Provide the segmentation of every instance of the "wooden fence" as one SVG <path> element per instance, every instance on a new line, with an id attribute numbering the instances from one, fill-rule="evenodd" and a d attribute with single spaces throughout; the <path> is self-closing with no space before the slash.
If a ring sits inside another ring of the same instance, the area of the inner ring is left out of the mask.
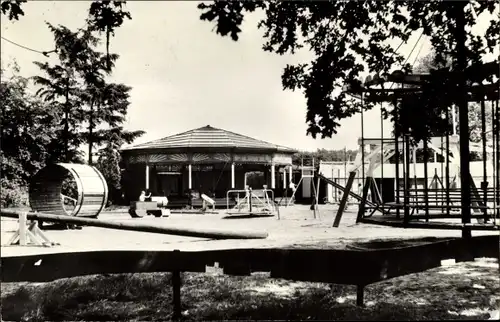
<path id="1" fill-rule="evenodd" d="M 282 278 L 291 280 L 357 285 L 357 305 L 363 305 L 364 287 L 370 284 L 403 275 L 420 272 L 440 266 L 441 260 L 454 258 L 458 261 L 470 260 L 480 257 L 488 257 L 499 258 L 499 235 L 473 237 L 469 239 L 454 238 L 442 239 L 433 238 L 417 242 L 410 240 L 387 243 L 360 243 L 352 245 L 349 249 L 304 249 L 300 248 L 278 249 L 237 249 L 187 252 L 181 251 L 100 251 L 5 257 L 1 258 L 1 282 L 18 282 L 22 281 L 43 282 L 70 277 L 94 274 L 107 274 L 157 272 L 173 272 L 172 283 L 174 307 L 174 317 L 180 318 L 181 289 L 180 274 L 184 272 L 205 272 L 207 266 L 213 266 L 216 262 L 228 275 L 248 275 L 253 272 L 271 272 L 271 278 Z"/>

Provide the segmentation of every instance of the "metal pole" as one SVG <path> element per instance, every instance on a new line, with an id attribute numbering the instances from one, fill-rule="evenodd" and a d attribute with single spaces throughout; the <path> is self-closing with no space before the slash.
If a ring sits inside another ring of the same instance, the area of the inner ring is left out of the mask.
<path id="1" fill-rule="evenodd" d="M 409 139 L 409 135 L 405 133 L 404 138 L 405 142 L 404 143 L 404 158 L 405 163 L 404 180 L 405 184 L 404 191 L 404 220 L 405 226 L 409 221 L 410 212 L 409 205 L 409 184 L 410 176 L 409 178 L 410 166 L 410 162 Z"/>
<path id="2" fill-rule="evenodd" d="M 482 143 L 483 165 L 483 184 L 480 186 L 483 190 L 483 212 L 485 223 L 488 219 L 488 215 L 487 202 L 488 202 L 487 197 L 488 188 L 487 181 L 488 181 L 487 174 L 487 154 L 486 147 L 487 143 L 486 138 L 486 123 L 485 106 L 485 102 L 483 96 L 481 99 L 481 115 Z"/>
<path id="3" fill-rule="evenodd" d="M 340 173 L 340 169 L 338 169 L 337 182 L 338 183 L 340 183 L 341 174 Z M 336 193 L 337 197 L 338 195 L 339 189 L 338 191 L 336 187 L 335 190 L 336 188 Z M 346 184 L 346 180 L 343 181 L 345 182 L 341 183 L 345 186 Z M 338 198 L 337 199 L 338 201 Z"/>
<path id="4" fill-rule="evenodd" d="M 456 93 L 458 96 L 459 120 L 460 138 L 460 168 L 461 190 L 461 201 L 462 223 L 467 224 L 471 222 L 471 194 L 470 170 L 469 127 L 467 93 L 465 71 L 467 66 L 466 55 L 466 42 L 465 19 L 464 7 L 469 2 L 455 2 L 453 5 L 455 10 L 456 42 L 456 70 L 458 78 L 458 90 Z M 469 239 L 472 237 L 470 227 L 464 227 L 462 233 L 462 237 Z"/>
<path id="5" fill-rule="evenodd" d="M 500 118 L 499 101 L 497 98 L 495 109 L 495 127 L 494 134 L 496 138 L 494 141 L 494 143 L 496 150 L 495 156 L 496 160 L 496 197 L 496 201 L 497 207 L 500 206 Z M 497 217 L 500 217 L 500 208 L 497 208 L 496 213 Z"/>
<path id="6" fill-rule="evenodd" d="M 447 107 L 446 112 L 446 119 L 447 123 L 446 132 L 446 161 L 445 173 L 446 185 L 446 205 L 447 203 L 446 211 L 446 215 L 449 216 L 450 214 L 450 180 L 449 165 L 450 161 L 449 157 L 450 153 L 449 130 L 449 111 Z"/>
<path id="7" fill-rule="evenodd" d="M 249 188 L 249 193 L 248 197 L 249 203 L 249 213 L 252 213 L 252 188 Z"/>
<path id="8" fill-rule="evenodd" d="M 396 204 L 398 205 L 396 208 L 396 216 L 399 220 L 400 216 L 400 206 L 399 208 L 400 200 L 400 189 L 399 180 L 400 176 L 399 169 L 399 161 L 400 157 L 399 144 L 399 139 L 398 118 L 398 114 L 399 112 L 397 108 L 397 104 L 398 104 L 397 100 L 395 100 L 394 105 L 395 111 L 394 115 L 395 137 L 395 156 L 396 164 L 395 162 L 396 190 Z"/>
<path id="9" fill-rule="evenodd" d="M 384 174 L 384 134 L 383 117 L 382 106 L 382 102 L 380 103 L 381 121 L 381 161 L 380 190 L 381 199 L 382 205 L 384 202 L 383 188 Z"/>
<path id="10" fill-rule="evenodd" d="M 496 156 L 496 135 L 495 131 L 496 127 L 495 120 L 495 105 L 493 101 L 491 101 L 491 121 L 492 143 L 492 169 L 493 167 L 492 174 L 492 191 L 493 189 L 492 199 L 494 207 L 493 214 L 496 223 L 497 211 L 498 206 L 496 198 L 496 192 L 499 188 L 495 179 L 499 176 L 498 171 L 499 170 L 496 166 L 497 157 Z"/>
<path id="11" fill-rule="evenodd" d="M 413 178 L 415 193 L 415 197 L 416 213 L 419 213 L 418 187 L 417 174 L 416 158 L 416 154 L 417 146 L 413 146 L 415 147 L 412 147 L 412 151 L 413 171 Z"/>
<path id="12" fill-rule="evenodd" d="M 441 134 L 440 140 L 441 146 L 440 146 L 442 154 L 442 161 L 440 164 L 441 169 L 440 174 L 440 178 L 442 186 L 440 190 L 441 197 L 440 199 L 442 203 L 443 203 L 445 199 L 443 194 L 445 193 L 445 189 L 447 191 L 445 186 L 443 186 L 444 178 L 444 164 L 446 161 L 446 157 L 444 149 L 445 148 L 444 146 L 443 137 Z M 443 212 L 447 211 L 443 208 L 441 208 L 441 211 Z"/>
<path id="13" fill-rule="evenodd" d="M 347 154 L 346 147 L 344 147 L 344 180 L 343 185 L 345 186 L 347 178 Z M 340 168 L 339 170 L 339 180 L 340 178 Z"/>
<path id="14" fill-rule="evenodd" d="M 427 134 L 423 141 L 424 147 L 424 192 L 425 212 L 426 220 L 428 223 L 429 219 L 429 206 L 428 185 L 428 158 L 429 160 L 428 151 L 428 139 Z"/>
<path id="15" fill-rule="evenodd" d="M 361 140 L 362 152 L 361 150 L 362 156 L 362 180 L 363 186 L 364 188 L 365 182 L 365 154 L 364 135 L 364 122 L 363 103 L 363 92 L 361 95 L 361 103 L 362 107 L 361 114 Z"/>
<path id="16" fill-rule="evenodd" d="M 433 188 L 435 193 L 435 197 L 436 203 L 438 202 L 439 198 L 439 194 L 438 185 L 439 177 L 437 172 L 437 168 L 435 168 L 434 179 L 433 178 L 434 183 L 434 187 Z"/>

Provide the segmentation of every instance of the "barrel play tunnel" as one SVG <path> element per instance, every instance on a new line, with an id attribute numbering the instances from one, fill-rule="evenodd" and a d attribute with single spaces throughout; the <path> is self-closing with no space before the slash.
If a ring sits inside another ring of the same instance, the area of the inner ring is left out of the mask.
<path id="1" fill-rule="evenodd" d="M 29 190 L 29 202 L 33 211 L 57 215 L 97 218 L 106 205 L 108 196 L 108 189 L 106 181 L 103 176 L 95 167 L 81 164 L 58 163 L 47 166 L 39 171 L 31 180 Z M 71 191 L 71 195 L 67 195 L 67 191 Z"/>

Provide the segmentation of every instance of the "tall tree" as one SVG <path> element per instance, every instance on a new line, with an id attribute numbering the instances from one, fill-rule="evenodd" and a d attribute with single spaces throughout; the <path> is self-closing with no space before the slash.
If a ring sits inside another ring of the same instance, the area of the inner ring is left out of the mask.
<path id="1" fill-rule="evenodd" d="M 48 101 L 53 102 L 54 106 L 62 115 L 62 123 L 63 129 L 61 130 L 62 148 L 57 150 L 62 150 L 62 154 L 54 159 L 59 159 L 69 162 L 73 161 L 78 155 L 77 150 L 82 141 L 79 130 L 85 118 L 82 107 L 83 102 L 81 98 L 82 88 L 80 80 L 79 73 L 88 61 L 88 57 L 91 55 L 93 48 L 97 43 L 98 39 L 94 37 L 90 31 L 82 29 L 74 32 L 63 26 L 54 26 L 48 23 L 48 27 L 54 35 L 55 44 L 59 62 L 53 65 L 48 63 L 34 62 L 46 76 L 37 76 L 33 77 L 35 84 L 40 86 L 38 93 Z M 54 145 L 59 145 L 56 141 Z"/>
<path id="2" fill-rule="evenodd" d="M 91 50 L 88 54 L 88 59 L 85 64 L 81 65 L 78 70 L 83 80 L 83 89 L 80 96 L 86 108 L 84 111 L 85 116 L 88 123 L 88 131 L 86 137 L 89 148 L 88 154 L 89 159 L 87 163 L 92 164 L 92 156 L 93 146 L 95 142 L 94 137 L 94 129 L 101 123 L 103 118 L 100 113 L 100 107 L 104 98 L 104 93 L 106 90 L 107 84 L 106 86 L 105 76 L 111 74 L 115 62 L 118 58 L 118 55 L 114 54 L 110 55 L 107 57 L 97 51 Z"/>
<path id="3" fill-rule="evenodd" d="M 126 18 L 131 19 L 131 15 L 124 7 L 125 1 L 108 1 L 95 1 L 91 3 L 89 11 L 88 24 L 90 29 L 106 35 L 106 42 L 107 60 L 108 68 L 111 68 L 112 59 L 109 53 L 110 37 L 114 35 L 115 29 L 121 26 Z"/>
<path id="4" fill-rule="evenodd" d="M 477 16 L 487 11 L 492 13 L 500 7 L 498 1 L 315 1 L 283 1 L 263 2 L 251 1 L 241 2 L 216 1 L 199 5 L 202 20 L 216 22 L 215 31 L 223 36 L 230 35 L 233 40 L 238 40 L 244 15 L 259 9 L 265 11 L 265 17 L 258 24 L 264 31 L 264 50 L 282 55 L 306 47 L 315 54 L 315 59 L 308 63 L 286 66 L 282 76 L 283 89 L 302 90 L 307 100 L 307 112 L 308 134 L 314 136 L 331 137 L 340 125 L 339 121 L 355 114 L 363 108 L 370 109 L 371 105 L 362 106 L 341 90 L 345 84 L 358 84 L 362 72 L 385 75 L 396 67 L 408 72 L 411 67 L 395 46 L 389 45 L 389 40 L 396 39 L 405 44 L 416 31 L 430 39 L 435 52 L 434 62 L 441 65 L 450 56 L 454 61 L 458 57 L 456 35 L 460 33 L 457 23 L 465 22 L 465 42 L 469 45 L 462 58 L 470 64 L 480 62 L 484 53 L 494 51 L 499 41 L 500 21 L 493 19 L 482 36 L 473 36 L 471 28 L 479 22 Z M 459 95 L 453 95 L 444 105 L 458 103 Z M 457 77 L 452 78 L 456 86 Z"/>
<path id="5" fill-rule="evenodd" d="M 124 129 L 122 125 L 126 120 L 127 111 L 130 104 L 129 100 L 131 87 L 121 84 L 102 82 L 100 87 L 96 87 L 96 95 L 94 99 L 96 110 L 89 109 L 89 129 L 85 136 L 88 138 L 89 150 L 89 164 L 92 164 L 93 149 L 93 145 L 109 144 L 113 137 L 119 138 L 121 142 L 113 142 L 120 145 L 124 142 L 131 143 L 137 138 L 144 134 L 144 131 L 129 131 Z"/>
<path id="6" fill-rule="evenodd" d="M 93 147 L 106 141 L 108 132 L 116 133 L 118 128 L 125 133 L 121 134 L 128 139 L 133 140 L 144 132 L 129 132 L 120 127 L 125 120 L 128 108 L 131 87 L 122 84 L 108 83 L 105 77 L 111 74 L 119 55 L 113 54 L 106 55 L 97 51 L 96 47 L 99 43 L 99 39 L 92 35 L 93 29 L 81 29 L 74 32 L 62 26 L 55 27 L 49 24 L 49 27 L 54 34 L 59 58 L 59 63 L 55 65 L 36 63 L 47 77 L 34 77 L 36 84 L 41 86 L 39 93 L 47 100 L 53 102 L 62 114 L 63 126 L 61 134 L 63 141 L 64 161 L 75 161 L 75 154 L 83 142 L 89 145 L 88 163 L 92 165 Z"/>
<path id="7" fill-rule="evenodd" d="M 94 141 L 100 145 L 113 143 L 113 146 L 121 147 L 121 145 L 125 143 L 130 144 L 137 138 L 141 136 L 146 132 L 142 131 L 129 131 L 124 129 L 122 125 L 126 120 L 127 111 L 130 104 L 129 95 L 131 88 L 123 84 L 110 83 L 105 86 L 101 100 L 101 104 L 98 113 L 104 127 L 96 131 Z"/>

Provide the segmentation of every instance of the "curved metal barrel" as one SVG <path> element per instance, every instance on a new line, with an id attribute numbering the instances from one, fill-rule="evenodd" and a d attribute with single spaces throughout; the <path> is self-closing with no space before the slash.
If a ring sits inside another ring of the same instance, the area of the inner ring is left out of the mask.
<path id="1" fill-rule="evenodd" d="M 108 189 L 107 184 L 103 176 L 95 167 L 82 164 L 58 163 L 46 167 L 40 170 L 31 180 L 29 192 L 29 200 L 32 210 L 57 215 L 65 215 L 83 217 L 97 217 L 106 205 L 108 196 Z M 66 209 L 62 194 L 63 181 L 68 177 L 68 172 L 76 183 L 78 196 L 74 201 L 74 208 L 70 210 Z"/>

